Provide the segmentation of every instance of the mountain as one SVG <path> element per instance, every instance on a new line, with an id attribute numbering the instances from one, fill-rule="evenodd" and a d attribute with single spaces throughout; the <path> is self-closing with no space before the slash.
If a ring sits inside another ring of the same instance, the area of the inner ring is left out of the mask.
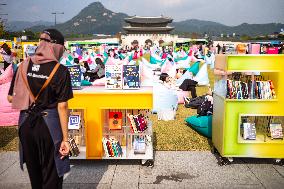
<path id="1" fill-rule="evenodd" d="M 45 26 L 51 26 L 55 24 L 53 22 L 41 21 L 30 22 L 26 21 L 9 21 L 11 22 L 7 22 L 6 27 L 8 31 L 13 31 L 11 32 L 17 31 L 21 31 L 27 28 L 31 28 L 31 27 L 40 25 Z"/>
<path id="2" fill-rule="evenodd" d="M 188 20 L 179 22 L 175 22 L 171 25 L 175 26 L 176 33 L 177 32 L 186 32 L 193 33 L 193 32 L 202 34 L 205 33 L 219 36 L 222 32 L 224 35 L 228 34 L 232 35 L 234 33 L 237 35 L 247 35 L 251 36 L 264 35 L 272 34 L 275 32 L 280 32 L 281 28 L 284 28 L 284 24 L 279 23 L 257 24 L 250 24 L 244 23 L 237 26 L 227 26 L 219 23 L 208 21 L 204 21 L 195 19 L 192 19 Z"/>
<path id="3" fill-rule="evenodd" d="M 99 2 L 95 2 L 82 9 L 80 13 L 71 19 L 64 23 L 57 24 L 56 28 L 60 30 L 64 35 L 77 34 L 114 34 L 123 31 L 121 26 L 125 25 L 124 18 L 129 17 L 127 14 L 121 13 L 116 13 L 111 11 L 107 9 Z M 277 23 L 261 24 L 250 24 L 244 23 L 237 26 L 228 26 L 215 22 L 209 21 L 205 21 L 194 19 L 190 19 L 183 21 L 177 22 L 173 22 L 171 25 L 175 27 L 174 33 L 180 33 L 184 32 L 191 33 L 197 33 L 202 34 L 206 33 L 210 35 L 220 36 L 223 32 L 224 35 L 230 34 L 231 35 L 234 33 L 239 36 L 244 35 L 254 36 L 261 35 L 273 34 L 275 32 L 279 32 L 283 27 L 284 29 L 284 24 Z M 35 31 L 41 31 L 45 28 L 48 28 L 42 24 L 39 26 L 35 26 L 28 29 Z"/>
<path id="4" fill-rule="evenodd" d="M 114 34 L 121 31 L 124 23 L 124 18 L 128 17 L 128 15 L 123 13 L 116 13 L 111 11 L 107 9 L 99 2 L 94 2 L 85 8 L 81 10 L 79 14 L 74 17 L 70 20 L 64 23 L 56 25 L 56 28 L 66 35 L 75 34 Z M 31 30 L 35 31 L 39 31 L 43 29 L 42 27 L 32 27 Z"/>

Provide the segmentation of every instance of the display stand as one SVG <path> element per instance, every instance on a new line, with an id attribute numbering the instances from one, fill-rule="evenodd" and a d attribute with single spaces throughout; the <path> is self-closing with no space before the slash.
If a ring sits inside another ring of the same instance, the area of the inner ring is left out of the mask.
<path id="1" fill-rule="evenodd" d="M 232 162 L 234 157 L 274 158 L 279 159 L 284 158 L 284 138 L 274 139 L 269 134 L 268 128 L 273 124 L 279 124 L 283 133 L 284 117 L 284 55 L 278 55 L 220 55 L 216 57 L 215 70 L 215 74 L 214 97 L 214 107 L 212 135 L 213 146 L 215 151 L 217 150 L 222 157 L 225 157 Z M 248 78 L 252 81 L 256 80 L 260 77 L 266 81 L 269 80 L 273 81 L 274 88 L 276 96 L 269 96 L 260 93 L 262 97 L 249 98 L 237 97 L 240 99 L 228 99 L 227 86 L 227 79 L 235 72 L 239 72 L 244 77 Z M 245 131 L 252 131 L 252 136 L 244 136 L 244 127 L 248 125 L 253 127 L 249 130 Z"/>
<path id="2" fill-rule="evenodd" d="M 137 90 L 108 90 L 103 87 L 89 87 L 73 91 L 75 97 L 69 101 L 69 110 L 79 110 L 83 111 L 84 123 L 85 146 L 79 144 L 80 154 L 78 157 L 70 157 L 74 159 L 140 159 L 145 161 L 149 160 L 148 162 L 153 160 L 153 148 L 152 141 L 153 137 L 152 130 L 152 125 L 150 120 L 148 120 L 147 115 L 153 107 L 152 87 L 143 87 Z M 132 130 L 130 121 L 127 116 L 141 114 L 142 112 L 147 122 L 147 130 L 136 133 Z M 121 112 L 122 118 L 121 129 L 111 129 L 110 116 L 110 112 Z M 134 153 L 134 148 L 136 144 L 134 141 L 135 136 L 145 138 L 146 150 L 147 151 L 139 153 Z M 121 147 L 122 153 L 118 153 L 119 151 L 118 147 L 113 146 L 113 153 L 107 152 L 107 148 L 103 145 L 106 140 L 116 141 L 112 144 L 119 142 L 119 146 Z"/>

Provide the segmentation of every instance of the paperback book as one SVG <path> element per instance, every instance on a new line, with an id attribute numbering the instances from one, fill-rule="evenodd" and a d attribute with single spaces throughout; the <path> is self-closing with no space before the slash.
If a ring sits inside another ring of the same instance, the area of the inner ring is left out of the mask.
<path id="1" fill-rule="evenodd" d="M 122 66 L 120 65 L 106 65 L 105 68 L 105 75 L 106 81 L 105 85 L 106 89 L 121 89 L 123 88 L 122 79 Z"/>
<path id="2" fill-rule="evenodd" d="M 256 140 L 256 130 L 255 123 L 243 123 L 243 138 L 246 140 Z"/>
<path id="3" fill-rule="evenodd" d="M 146 139 L 144 135 L 140 135 L 142 136 L 134 136 L 133 146 L 134 152 L 134 154 L 145 154 L 146 152 Z"/>
<path id="4" fill-rule="evenodd" d="M 109 129 L 112 130 L 118 130 L 122 129 L 122 112 L 109 112 Z"/>
<path id="5" fill-rule="evenodd" d="M 282 125 L 279 123 L 270 123 L 269 127 L 270 129 L 271 139 L 283 139 L 283 134 Z"/>
<path id="6" fill-rule="evenodd" d="M 140 87 L 140 81 L 139 66 L 133 65 L 123 65 L 123 89 L 139 89 Z"/>

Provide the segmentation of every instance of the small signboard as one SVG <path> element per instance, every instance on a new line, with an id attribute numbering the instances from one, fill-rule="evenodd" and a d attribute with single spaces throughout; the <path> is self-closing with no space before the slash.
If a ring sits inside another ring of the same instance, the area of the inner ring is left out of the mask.
<path id="1" fill-rule="evenodd" d="M 80 120 L 81 120 L 79 115 L 71 115 L 69 116 L 68 125 L 68 129 L 75 129 L 79 130 L 80 128 Z"/>
<path id="2" fill-rule="evenodd" d="M 123 65 L 123 89 L 139 89 L 140 87 L 140 81 L 139 70 L 139 66 L 137 65 Z"/>

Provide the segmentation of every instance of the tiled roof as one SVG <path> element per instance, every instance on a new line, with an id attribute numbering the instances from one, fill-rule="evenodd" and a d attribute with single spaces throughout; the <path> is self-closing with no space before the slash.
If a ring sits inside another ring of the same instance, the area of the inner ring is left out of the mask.
<path id="1" fill-rule="evenodd" d="M 174 29 L 174 27 L 166 26 L 168 27 L 135 27 L 127 26 L 122 28 L 127 31 L 170 31 Z"/>
<path id="2" fill-rule="evenodd" d="M 125 22 L 130 23 L 147 23 L 151 24 L 158 23 L 170 23 L 174 20 L 172 18 L 168 17 L 162 17 L 164 16 L 156 17 L 145 17 L 133 16 L 135 17 L 125 18 Z"/>

